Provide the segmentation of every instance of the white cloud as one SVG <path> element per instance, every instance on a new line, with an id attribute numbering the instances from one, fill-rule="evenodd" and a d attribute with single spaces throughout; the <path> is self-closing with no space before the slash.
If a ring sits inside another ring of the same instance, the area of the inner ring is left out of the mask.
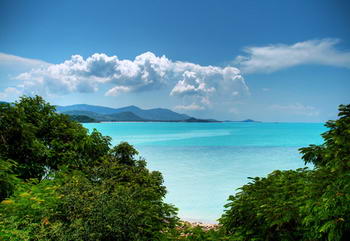
<path id="1" fill-rule="evenodd" d="M 114 87 L 108 90 L 105 94 L 105 96 L 116 96 L 120 94 L 121 93 L 125 92 L 129 92 L 130 90 L 130 88 L 129 87 L 121 86 L 118 86 Z"/>
<path id="2" fill-rule="evenodd" d="M 238 63 L 243 73 L 267 72 L 271 72 L 290 67 L 305 64 L 315 64 L 333 66 L 350 68 L 350 51 L 342 51 L 335 48 L 339 41 L 338 39 L 323 39 L 321 40 L 310 40 L 289 45 L 281 44 L 258 47 L 247 47 L 244 51 L 248 55 L 244 56 L 239 56 L 235 59 L 235 63 Z"/>
<path id="3" fill-rule="evenodd" d="M 171 91 L 170 95 L 175 96 L 182 97 L 190 103 L 199 106 L 204 109 L 212 106 L 216 104 L 217 100 L 224 96 L 226 100 L 232 100 L 236 98 L 240 95 L 244 95 L 249 94 L 249 90 L 241 74 L 239 69 L 232 67 L 203 66 L 182 62 L 175 63 L 176 72 L 182 73 L 181 79 L 176 84 Z"/>
<path id="4" fill-rule="evenodd" d="M 49 64 L 46 62 L 41 60 L 25 58 L 13 55 L 6 54 L 4 53 L 0 53 L 0 64 L 1 66 L 18 65 L 23 65 L 29 67 L 35 67 L 46 66 Z"/>
<path id="5" fill-rule="evenodd" d="M 183 79 L 177 82 L 177 83 L 170 93 L 172 95 L 197 95 L 195 94 L 201 95 L 205 95 L 206 93 L 210 93 L 215 91 L 215 87 L 209 87 L 205 81 L 203 81 L 203 78 L 198 77 L 198 72 L 185 71 L 182 76 L 183 76 Z"/>
<path id="6" fill-rule="evenodd" d="M 0 100 L 13 101 L 11 100 L 16 99 L 23 94 L 22 93 L 22 92 L 16 88 L 10 87 L 7 88 L 3 90 L 5 91 L 0 92 Z"/>
<path id="7" fill-rule="evenodd" d="M 175 106 L 175 109 L 180 110 L 191 111 L 200 110 L 204 110 L 204 107 L 196 104 L 192 104 L 188 105 L 181 105 Z"/>
<path id="8" fill-rule="evenodd" d="M 278 105 L 278 104 L 270 106 L 269 109 L 274 111 L 283 112 L 289 114 L 294 115 L 313 116 L 318 116 L 319 114 L 319 112 L 315 107 L 301 104 L 302 103 L 294 103 L 296 104 L 282 105 Z"/>
<path id="9" fill-rule="evenodd" d="M 60 64 L 52 64 L 20 74 L 16 78 L 24 81 L 23 85 L 26 90 L 38 85 L 45 85 L 45 89 L 50 92 L 64 94 L 74 92 L 80 92 L 84 93 L 97 91 L 100 85 L 106 83 L 110 83 L 114 85 L 110 90 L 106 92 L 106 95 L 114 95 L 120 92 L 133 91 L 139 91 L 151 89 L 157 89 L 166 83 L 166 73 L 169 69 L 168 65 L 171 62 L 165 57 L 156 57 L 153 53 L 147 52 L 136 57 L 133 61 L 129 60 L 120 60 L 115 56 L 108 56 L 104 54 L 94 54 L 86 59 L 79 55 L 74 55 L 69 59 Z"/>
<path id="10" fill-rule="evenodd" d="M 233 67 L 203 66 L 189 62 L 173 61 L 164 56 L 159 57 L 149 51 L 140 55 L 136 56 L 134 60 L 124 59 L 120 59 L 116 56 L 108 56 L 105 54 L 95 54 L 85 59 L 79 55 L 73 55 L 70 59 L 58 64 L 47 64 L 20 74 L 15 79 L 23 81 L 18 88 L 29 94 L 38 94 L 46 96 L 51 94 L 65 94 L 77 92 L 84 93 L 95 92 L 99 90 L 101 86 L 107 84 L 112 87 L 105 92 L 105 96 L 115 96 L 127 92 L 135 92 L 159 89 L 165 87 L 169 89 L 169 95 L 183 99 L 185 106 L 199 106 L 202 108 L 211 106 L 213 97 L 225 95 L 228 99 L 235 98 L 241 94 L 248 93 L 248 88 L 241 75 L 239 69 Z"/>

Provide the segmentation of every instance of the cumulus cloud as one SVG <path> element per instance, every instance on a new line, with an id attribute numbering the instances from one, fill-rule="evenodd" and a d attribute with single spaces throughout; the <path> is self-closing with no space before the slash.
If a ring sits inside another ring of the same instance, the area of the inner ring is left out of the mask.
<path id="1" fill-rule="evenodd" d="M 112 87 L 105 92 L 105 96 L 115 96 L 127 92 L 138 92 L 159 89 L 165 87 L 169 88 L 169 95 L 178 97 L 187 102 L 185 106 L 196 106 L 200 109 L 211 105 L 211 99 L 218 95 L 226 95 L 228 99 L 248 92 L 248 88 L 241 75 L 239 69 L 233 67 L 203 66 L 193 63 L 178 61 L 172 61 L 164 56 L 159 57 L 149 51 L 137 56 L 133 60 L 125 59 L 120 59 L 116 56 L 108 56 L 105 54 L 95 54 L 85 59 L 79 55 L 73 55 L 70 59 L 58 64 L 48 64 L 20 74 L 15 79 L 23 81 L 19 87 L 25 92 L 33 94 L 35 92 L 42 95 L 46 95 L 51 93 L 60 94 L 65 94 L 77 92 L 82 93 L 97 92 L 101 86 L 107 84 Z M 195 108 L 186 108 L 189 110 Z"/>
<path id="2" fill-rule="evenodd" d="M 207 86 L 206 82 L 202 81 L 201 79 L 197 77 L 197 72 L 185 71 L 183 74 L 183 79 L 177 82 L 177 83 L 170 93 L 172 95 L 196 95 L 196 94 L 200 95 L 208 93 L 215 91 L 215 89 L 216 88 Z"/>
<path id="3" fill-rule="evenodd" d="M 350 51 L 342 51 L 337 49 L 336 46 L 340 41 L 337 39 L 323 39 L 321 40 L 310 40 L 289 45 L 281 44 L 258 47 L 248 47 L 243 51 L 247 54 L 244 56 L 239 56 L 235 59 L 235 63 L 239 65 L 243 73 L 248 73 L 263 72 L 267 73 L 294 66 L 305 64 L 315 64 L 350 68 Z"/>
<path id="4" fill-rule="evenodd" d="M 278 104 L 270 106 L 270 110 L 281 112 L 286 112 L 290 114 L 297 115 L 310 116 L 318 116 L 319 114 L 319 112 L 315 107 L 301 104 L 302 103 L 294 103 L 296 104 L 282 105 L 278 105 Z"/>
<path id="5" fill-rule="evenodd" d="M 173 96 L 183 97 L 190 103 L 192 107 L 197 106 L 204 108 L 210 107 L 214 104 L 212 99 L 216 100 L 224 96 L 226 100 L 231 100 L 236 98 L 240 95 L 249 95 L 249 90 L 241 74 L 239 69 L 232 67 L 202 66 L 190 63 L 178 62 L 175 65 L 176 72 L 181 74 L 180 79 L 171 90 L 170 95 Z M 201 108 L 195 108 L 198 110 Z"/>
<path id="6" fill-rule="evenodd" d="M 247 87 L 238 69 L 233 67 L 227 67 L 223 68 L 211 66 L 202 66 L 185 63 L 176 63 L 177 70 L 182 74 L 182 78 L 177 83 L 171 91 L 171 95 L 204 95 L 215 92 L 220 89 L 227 89 L 227 87 L 234 87 L 234 85 L 238 85 L 235 87 L 240 87 L 247 90 Z M 237 88 L 229 88 L 232 92 L 233 95 L 236 95 L 234 90 Z"/>
<path id="7" fill-rule="evenodd" d="M 133 61 L 129 60 L 121 60 L 114 56 L 108 56 L 104 54 L 94 54 L 86 59 L 79 55 L 74 55 L 69 59 L 60 64 L 52 64 L 20 74 L 16 78 L 24 81 L 23 84 L 26 89 L 36 85 L 44 85 L 49 92 L 59 93 L 64 94 L 74 92 L 80 92 L 84 93 L 97 91 L 99 86 L 105 83 L 110 83 L 115 86 L 108 91 L 105 95 L 114 95 L 122 92 L 137 91 L 160 88 L 166 81 L 166 73 L 169 69 L 169 65 L 170 61 L 165 57 L 156 57 L 153 53 L 147 52 L 136 57 Z"/>

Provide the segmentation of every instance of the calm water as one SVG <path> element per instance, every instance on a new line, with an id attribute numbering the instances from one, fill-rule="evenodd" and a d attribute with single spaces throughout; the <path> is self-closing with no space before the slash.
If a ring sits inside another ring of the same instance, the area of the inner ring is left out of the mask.
<path id="1" fill-rule="evenodd" d="M 298 152 L 298 148 L 312 144 L 319 144 L 323 142 L 320 134 L 327 129 L 320 123 L 152 123 L 92 123 L 83 125 L 91 130 L 95 128 L 104 134 L 113 137 L 113 144 L 117 144 L 121 141 L 127 141 L 135 146 L 139 151 L 141 156 L 145 157 L 151 170 L 158 170 L 162 172 L 168 191 L 166 201 L 175 204 L 179 209 L 179 216 L 184 219 L 194 221 L 214 222 L 221 215 L 228 196 L 236 192 L 237 188 L 248 182 L 247 177 L 264 176 L 276 169 L 294 169 L 305 166 Z"/>

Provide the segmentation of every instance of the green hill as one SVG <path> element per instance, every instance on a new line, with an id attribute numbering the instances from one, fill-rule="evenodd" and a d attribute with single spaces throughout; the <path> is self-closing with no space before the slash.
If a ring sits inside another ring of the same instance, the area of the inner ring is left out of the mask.
<path id="1" fill-rule="evenodd" d="M 84 115 L 69 115 L 70 119 L 81 123 L 93 123 L 98 122 L 98 121 L 88 116 Z"/>

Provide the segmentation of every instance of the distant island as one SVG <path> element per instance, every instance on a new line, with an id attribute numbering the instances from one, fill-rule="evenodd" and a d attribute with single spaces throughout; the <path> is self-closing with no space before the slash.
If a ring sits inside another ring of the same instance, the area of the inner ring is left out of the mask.
<path id="1" fill-rule="evenodd" d="M 257 121 L 250 119 L 246 119 L 244 120 L 238 121 L 226 120 L 223 122 L 252 122 L 259 123 L 262 121 Z"/>
<path id="2" fill-rule="evenodd" d="M 98 121 L 88 116 L 84 115 L 69 115 L 70 119 L 81 123 L 94 123 L 98 122 Z"/>
<path id="3" fill-rule="evenodd" d="M 148 110 L 142 109 L 136 106 L 130 106 L 119 108 L 112 108 L 108 107 L 91 105 L 83 104 L 76 104 L 78 105 L 62 106 L 56 106 L 57 112 L 68 115 L 74 120 L 84 123 L 99 122 L 167 122 L 222 122 L 214 119 L 201 119 L 189 116 L 185 114 L 181 114 L 168 109 L 162 108 L 146 109 Z"/>
<path id="4" fill-rule="evenodd" d="M 261 122 L 249 119 L 238 121 L 229 120 L 221 121 L 214 119 L 202 119 L 189 116 L 185 114 L 181 114 L 165 108 L 142 109 L 138 107 L 133 105 L 120 108 L 113 108 L 109 107 L 92 105 L 84 104 L 74 104 L 76 105 L 60 106 L 55 106 L 58 113 L 66 114 L 73 120 L 83 123 L 113 122 L 196 122 L 207 123 L 230 122 Z M 0 101 L 0 104 L 4 104 L 9 103 L 4 101 Z"/>

